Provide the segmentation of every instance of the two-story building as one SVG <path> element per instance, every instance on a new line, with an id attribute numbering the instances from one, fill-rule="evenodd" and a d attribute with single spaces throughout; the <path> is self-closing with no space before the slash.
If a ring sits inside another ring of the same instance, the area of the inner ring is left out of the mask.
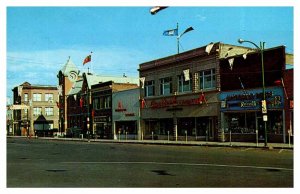
<path id="1" fill-rule="evenodd" d="M 217 140 L 220 126 L 220 104 L 218 99 L 218 95 L 221 90 L 220 69 L 220 59 L 233 55 L 243 53 L 250 49 L 246 47 L 242 47 L 220 43 L 211 43 L 205 46 L 178 54 L 163 58 L 143 63 L 139 65 L 139 70 L 141 82 L 140 92 L 141 100 L 141 122 L 143 133 L 145 138 L 153 138 L 164 139 L 169 138 L 175 140 L 181 139 L 202 140 Z M 234 49 L 234 54 L 230 51 Z"/>

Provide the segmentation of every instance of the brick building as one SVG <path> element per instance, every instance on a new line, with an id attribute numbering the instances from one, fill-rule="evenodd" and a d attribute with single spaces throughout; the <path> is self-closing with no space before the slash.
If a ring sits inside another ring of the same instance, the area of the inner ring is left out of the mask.
<path id="1" fill-rule="evenodd" d="M 181 139 L 202 140 L 218 140 L 218 136 L 220 123 L 220 104 L 218 99 L 218 95 L 221 89 L 221 82 L 219 74 L 220 70 L 220 59 L 233 55 L 244 53 L 251 49 L 246 47 L 242 47 L 220 43 L 211 43 L 211 44 L 198 48 L 175 55 L 163 58 L 140 64 L 139 67 L 140 78 L 142 82 L 140 90 L 141 102 L 141 125 L 145 139 L 154 136 L 159 139 L 164 139 L 169 138 L 175 140 Z"/>
<path id="2" fill-rule="evenodd" d="M 67 111 L 67 97 L 72 88 L 73 84 L 78 80 L 82 78 L 78 69 L 69 57 L 69 58 L 61 70 L 59 70 L 57 77 L 58 78 L 58 82 L 59 100 L 57 101 L 57 105 L 59 108 L 59 132 L 63 134 L 68 126 Z"/>
<path id="3" fill-rule="evenodd" d="M 105 133 L 105 138 L 113 138 L 111 129 L 112 123 L 112 93 L 122 90 L 130 89 L 137 86 L 138 82 L 138 79 L 127 77 L 117 77 L 109 76 L 95 75 L 91 73 L 83 73 L 82 78 L 73 83 L 73 85 L 71 89 L 67 95 L 67 118 L 68 122 L 67 129 L 75 129 L 85 136 L 86 136 L 87 132 L 91 134 L 97 134 L 98 136 L 103 138 Z M 104 131 L 104 124 L 106 129 L 104 133 Z M 103 95 L 106 96 L 104 99 Z"/>
<path id="4" fill-rule="evenodd" d="M 58 125 L 58 109 L 56 105 L 56 101 L 58 100 L 58 92 L 56 86 L 44 85 L 33 85 L 27 82 L 20 85 L 13 88 L 13 105 L 9 108 L 13 109 L 13 122 L 12 135 L 19 135 L 23 136 L 28 135 L 35 135 L 44 136 L 51 135 L 57 131 Z"/>
<path id="5" fill-rule="evenodd" d="M 109 81 L 107 82 L 101 83 L 93 85 L 91 89 L 92 99 L 92 110 L 93 114 L 91 119 L 93 128 L 92 129 L 94 134 L 98 135 L 100 138 L 115 139 L 117 138 L 117 133 L 115 128 L 115 124 L 113 118 L 115 111 L 120 112 L 125 112 L 130 107 L 125 108 L 120 100 L 118 103 L 118 107 L 115 107 L 116 101 L 115 103 L 115 98 L 116 92 L 124 91 L 131 89 L 138 88 L 138 84 L 126 83 L 116 83 L 113 81 Z M 133 101 L 138 101 L 138 96 L 136 96 L 136 99 L 130 99 Z"/>
<path id="6" fill-rule="evenodd" d="M 263 137 L 261 126 L 262 120 L 261 109 L 262 87 L 262 73 L 260 53 L 255 49 L 220 43 L 210 43 L 208 45 L 175 55 L 143 63 L 139 67 L 141 83 L 140 91 L 141 105 L 141 129 L 145 138 L 169 139 L 174 140 L 204 140 L 221 141 L 229 139 L 229 131 L 233 132 L 232 141 L 255 141 L 256 130 L 260 131 L 259 135 Z M 287 119 L 291 121 L 283 107 L 286 103 L 283 84 L 278 85 L 278 80 L 283 79 L 290 91 L 288 95 L 292 95 L 289 79 L 290 75 L 285 76 L 286 55 L 284 46 L 267 49 L 264 52 L 265 76 L 268 112 L 268 139 L 272 142 L 284 142 L 287 132 Z M 293 115 L 291 110 L 288 114 Z"/>

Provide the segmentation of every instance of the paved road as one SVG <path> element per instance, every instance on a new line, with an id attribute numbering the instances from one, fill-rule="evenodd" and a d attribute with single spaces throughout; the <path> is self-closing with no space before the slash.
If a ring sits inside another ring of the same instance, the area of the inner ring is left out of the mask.
<path id="1" fill-rule="evenodd" d="M 61 141 L 17 138 L 7 138 L 7 187 L 107 187 L 111 188 L 130 187 L 144 187 L 148 188 L 157 187 L 212 187 L 216 188 L 221 187 L 293 187 L 293 150 L 272 150 L 249 148 L 237 148 L 193 146 L 152 145 L 87 142 Z"/>

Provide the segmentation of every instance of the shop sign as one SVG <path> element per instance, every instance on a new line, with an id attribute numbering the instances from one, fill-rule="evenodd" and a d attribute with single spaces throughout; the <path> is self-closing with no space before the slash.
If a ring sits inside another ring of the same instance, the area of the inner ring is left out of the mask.
<path id="1" fill-rule="evenodd" d="M 251 90 L 239 91 L 224 92 L 220 93 L 219 98 L 221 102 L 221 111 L 230 111 L 235 110 L 233 111 L 246 110 L 260 110 L 265 113 L 267 112 L 267 109 L 283 109 L 284 102 L 282 101 L 284 100 L 283 91 L 281 87 L 274 87 L 270 88 L 266 88 L 265 92 L 266 96 L 266 101 L 262 101 L 263 97 L 262 89 L 255 89 Z M 264 104 L 264 106 L 261 105 Z"/>
<path id="2" fill-rule="evenodd" d="M 176 96 L 175 96 L 171 98 L 166 98 L 158 100 L 155 100 L 151 101 L 150 106 L 150 108 L 156 109 L 158 108 L 162 108 L 174 106 L 182 106 L 193 105 L 197 105 L 205 103 L 205 96 L 203 95 L 199 95 L 201 96 L 197 98 L 187 99 L 177 99 Z"/>
<path id="3" fill-rule="evenodd" d="M 127 117 L 134 116 L 136 115 L 133 113 L 125 113 L 126 118 Z"/>

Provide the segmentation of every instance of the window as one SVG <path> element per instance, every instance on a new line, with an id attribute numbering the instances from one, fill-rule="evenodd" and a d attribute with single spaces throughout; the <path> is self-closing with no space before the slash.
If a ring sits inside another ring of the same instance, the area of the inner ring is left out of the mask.
<path id="1" fill-rule="evenodd" d="M 49 93 L 46 93 L 45 96 L 45 101 L 46 101 L 50 102 L 48 101 L 53 100 L 53 94 Z"/>
<path id="2" fill-rule="evenodd" d="M 172 90 L 172 78 L 170 77 L 166 77 L 168 78 L 164 78 L 160 79 L 160 95 L 166 95 L 171 94 Z"/>
<path id="3" fill-rule="evenodd" d="M 28 102 L 28 93 L 24 93 L 24 101 L 27 102 Z"/>
<path id="4" fill-rule="evenodd" d="M 212 89 L 216 87 L 216 82 L 215 69 L 208 69 L 210 70 L 206 70 L 199 72 L 199 79 L 200 89 L 204 89 L 202 90 L 208 89 Z"/>
<path id="5" fill-rule="evenodd" d="M 145 84 L 145 97 L 152 96 L 154 96 L 154 91 L 155 87 L 154 84 L 154 80 L 150 80 L 152 81 L 146 81 Z"/>
<path id="6" fill-rule="evenodd" d="M 41 98 L 42 94 L 40 93 L 34 93 L 33 96 L 33 101 L 41 101 Z"/>
<path id="7" fill-rule="evenodd" d="M 33 110 L 33 115 L 36 116 L 41 115 L 42 111 L 42 108 L 40 107 L 34 107 Z"/>
<path id="8" fill-rule="evenodd" d="M 111 107 L 110 104 L 110 96 L 106 96 L 105 98 L 104 96 L 104 108 L 110 108 Z"/>
<path id="9" fill-rule="evenodd" d="M 53 107 L 47 107 L 46 106 L 45 111 L 46 116 L 53 116 L 54 115 L 53 111 Z"/>
<path id="10" fill-rule="evenodd" d="M 95 98 L 93 101 L 93 108 L 97 110 L 99 110 L 100 109 L 99 98 Z"/>
<path id="11" fill-rule="evenodd" d="M 179 77 L 178 75 L 178 92 L 188 92 L 192 91 L 192 81 L 191 79 L 187 81 L 185 81 L 184 75 L 180 75 Z M 190 78 L 192 77 L 190 74 Z"/>

